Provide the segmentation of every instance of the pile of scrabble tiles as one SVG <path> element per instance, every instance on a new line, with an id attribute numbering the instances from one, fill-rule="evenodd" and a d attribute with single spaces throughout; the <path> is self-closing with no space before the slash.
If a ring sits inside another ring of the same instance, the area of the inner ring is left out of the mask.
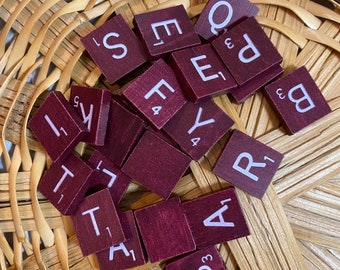
<path id="1" fill-rule="evenodd" d="M 81 40 L 109 83 L 114 83 L 146 63 L 149 68 L 113 94 L 110 90 L 73 85 L 69 101 L 59 92 L 51 92 L 30 120 L 29 127 L 44 147 L 53 162 L 41 179 L 38 189 L 63 215 L 71 215 L 82 252 L 84 256 L 96 253 L 101 269 L 124 269 L 168 259 L 167 269 L 226 269 L 214 245 L 219 243 L 246 236 L 250 233 L 233 187 L 183 203 L 178 197 L 171 197 L 171 193 L 188 168 L 191 160 L 198 160 L 215 144 L 229 132 L 230 137 L 213 170 L 215 174 L 255 197 L 262 198 L 281 162 L 283 155 L 238 130 L 230 130 L 234 123 L 212 100 L 212 96 L 228 94 L 239 104 L 257 91 L 262 89 L 275 108 L 288 132 L 292 134 L 329 113 L 330 109 L 305 67 L 300 67 L 287 76 L 276 79 L 284 71 L 280 65 L 282 58 L 254 18 L 258 11 L 257 7 L 246 0 L 230 1 L 210 0 L 194 26 L 182 5 L 137 15 L 133 18 L 136 34 L 118 14 Z M 164 201 L 133 211 L 121 211 L 118 206 L 132 179 L 162 197 Z M 87 158 L 79 156 L 73 150 L 80 141 L 92 146 L 91 155 Z"/>

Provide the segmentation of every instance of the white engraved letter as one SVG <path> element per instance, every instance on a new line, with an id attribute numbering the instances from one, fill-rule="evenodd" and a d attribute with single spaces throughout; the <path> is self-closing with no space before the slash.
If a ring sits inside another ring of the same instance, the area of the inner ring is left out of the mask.
<path id="1" fill-rule="evenodd" d="M 213 74 L 209 76 L 206 76 L 203 71 L 207 69 L 210 69 L 212 66 L 209 64 L 201 66 L 199 66 L 197 62 L 200 60 L 205 59 L 206 59 L 206 55 L 201 55 L 190 59 L 196 70 L 200 76 L 203 81 L 205 82 L 210 80 L 215 79 L 219 77 L 218 74 Z"/>
<path id="2" fill-rule="evenodd" d="M 61 166 L 64 171 L 64 173 L 62 177 L 60 179 L 56 185 L 53 190 L 54 193 L 56 193 L 64 181 L 67 176 L 69 176 L 73 178 L 74 176 L 74 174 L 65 166 L 63 165 Z"/>
<path id="3" fill-rule="evenodd" d="M 215 30 L 218 29 L 222 29 L 227 26 L 227 25 L 230 21 L 233 15 L 233 8 L 230 3 L 229 3 L 226 1 L 219 1 L 215 3 L 210 10 L 208 16 L 208 20 L 211 26 L 211 32 L 215 35 L 217 36 L 218 34 L 219 33 Z M 228 9 L 228 13 L 225 19 L 220 23 L 216 23 L 213 18 L 216 11 L 220 6 L 226 6 Z"/>
<path id="4" fill-rule="evenodd" d="M 100 209 L 100 207 L 98 206 L 96 207 L 95 207 L 83 212 L 82 213 L 83 216 L 89 214 L 90 214 L 90 217 L 96 234 L 96 236 L 99 236 L 100 234 L 98 226 L 94 215 L 94 211 L 96 211 Z"/>
<path id="5" fill-rule="evenodd" d="M 154 46 L 156 46 L 164 44 L 164 43 L 163 39 L 162 41 L 159 34 L 157 30 L 157 28 L 161 26 L 164 27 L 168 36 L 171 36 L 171 34 L 169 26 L 170 24 L 174 24 L 179 34 L 182 35 L 182 33 L 183 33 L 177 20 L 178 19 L 171 19 L 163 21 L 152 23 L 151 26 L 157 40 L 161 40 L 159 42 L 154 44 Z"/>
<path id="6" fill-rule="evenodd" d="M 289 90 L 288 95 L 289 100 L 295 103 L 295 107 L 298 112 L 300 113 L 304 113 L 314 108 L 315 106 L 314 102 L 313 101 L 306 90 L 303 84 L 301 83 L 297 85 Z M 298 99 L 293 97 L 293 94 L 298 91 L 300 91 L 302 94 L 303 95 L 299 98 Z M 299 104 L 304 101 L 309 104 L 307 106 L 303 107 Z"/>
<path id="7" fill-rule="evenodd" d="M 245 40 L 246 40 L 248 44 L 242 48 L 239 52 L 238 56 L 241 62 L 246 63 L 250 63 L 262 55 L 260 53 L 252 41 L 249 37 L 248 34 L 244 34 L 243 36 Z M 245 52 L 249 50 L 253 51 L 253 55 L 249 57 L 245 57 Z"/>
<path id="8" fill-rule="evenodd" d="M 258 176 L 257 176 L 249 171 L 253 167 L 262 167 L 262 168 L 266 166 L 266 163 L 256 162 L 253 161 L 253 158 L 251 154 L 247 152 L 242 152 L 237 158 L 234 163 L 233 166 L 233 168 L 241 173 L 246 176 L 250 178 L 255 181 L 258 181 Z M 240 163 L 242 159 L 246 159 L 248 162 L 246 168 L 241 167 L 240 164 Z"/>
<path id="9" fill-rule="evenodd" d="M 232 201 L 231 200 L 230 198 L 222 201 L 221 202 L 221 203 L 223 206 L 218 210 L 208 217 L 203 221 L 204 225 L 204 226 L 208 227 L 235 227 L 235 224 L 232 222 L 226 222 L 224 219 L 223 214 L 228 208 L 228 206 L 227 205 L 223 205 L 226 202 Z M 212 221 L 217 218 L 218 218 L 219 221 Z"/>
<path id="10" fill-rule="evenodd" d="M 172 86 L 163 79 L 161 79 L 150 91 L 146 93 L 144 97 L 145 99 L 149 99 L 154 93 L 157 93 L 161 98 L 165 100 L 166 98 L 166 96 L 160 91 L 160 87 L 163 86 L 165 86 L 170 92 L 174 93 L 175 92 L 175 88 L 174 90 Z"/>
<path id="11" fill-rule="evenodd" d="M 203 111 L 203 110 L 200 106 L 198 112 L 198 113 L 196 117 L 195 124 L 188 130 L 188 134 L 190 134 L 198 127 L 213 123 L 216 121 L 212 118 L 201 122 L 199 122 L 201 117 L 201 115 Z"/>

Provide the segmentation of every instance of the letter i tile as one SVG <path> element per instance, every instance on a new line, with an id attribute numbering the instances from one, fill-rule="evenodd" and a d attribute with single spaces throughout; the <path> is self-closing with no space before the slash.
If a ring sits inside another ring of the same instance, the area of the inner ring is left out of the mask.
<path id="1" fill-rule="evenodd" d="M 112 200 L 111 195 L 108 189 L 104 189 L 89 196 L 84 199 L 75 213 L 71 216 L 82 253 L 85 256 L 89 255 L 93 253 L 98 253 L 115 245 L 118 245 L 126 240 L 126 237 L 121 224 L 117 208 Z"/>
<path id="2" fill-rule="evenodd" d="M 182 205 L 192 233 L 196 245 L 198 249 L 209 247 L 213 245 L 249 235 L 249 230 L 235 192 L 234 188 L 230 188 L 218 192 L 183 203 Z"/>
<path id="3" fill-rule="evenodd" d="M 321 118 L 331 112 L 331 109 L 322 94 L 320 90 L 306 68 L 303 66 L 286 76 L 270 84 L 265 87 L 265 93 L 280 116 L 286 128 L 290 134 L 294 134 L 305 127 Z"/>
<path id="4" fill-rule="evenodd" d="M 251 195 L 261 199 L 274 176 L 283 158 L 283 155 L 270 147 L 245 134 L 238 130 L 234 130 L 221 155 L 213 168 L 213 172 L 227 181 L 233 184 Z"/>

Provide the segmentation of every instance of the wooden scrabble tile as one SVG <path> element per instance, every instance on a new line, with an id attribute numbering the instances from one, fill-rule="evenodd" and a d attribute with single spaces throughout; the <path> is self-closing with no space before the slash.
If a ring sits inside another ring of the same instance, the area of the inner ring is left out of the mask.
<path id="1" fill-rule="evenodd" d="M 172 69 L 161 59 L 159 59 L 146 71 L 129 84 L 121 89 L 121 94 L 157 129 L 161 129 L 168 120 L 186 103 L 186 99 L 179 83 Z"/>
<path id="2" fill-rule="evenodd" d="M 136 221 L 142 237 L 150 262 L 155 262 L 175 257 L 194 250 L 195 246 L 189 227 L 178 197 L 177 197 L 161 202 L 135 211 Z"/>
<path id="3" fill-rule="evenodd" d="M 111 104 L 106 135 L 105 142 L 104 146 L 95 148 L 106 156 L 117 165 L 121 167 L 142 134 L 144 130 L 145 122 L 138 116 L 130 111 L 121 104 L 114 99 L 112 99 Z"/>
<path id="4" fill-rule="evenodd" d="M 83 255 L 86 256 L 94 253 L 98 253 L 122 242 L 126 240 L 124 232 L 122 228 L 117 208 L 112 200 L 109 190 L 105 189 L 88 196 L 84 199 L 74 214 L 71 216 L 81 250 Z"/>
<path id="5" fill-rule="evenodd" d="M 195 252 L 185 256 L 170 263 L 166 264 L 166 270 L 182 270 L 187 269 L 210 270 L 226 270 L 226 269 L 218 251 L 215 246 L 196 251 Z"/>
<path id="6" fill-rule="evenodd" d="M 249 230 L 235 192 L 234 188 L 230 188 L 183 203 L 182 205 L 193 235 L 195 243 L 198 249 L 208 247 L 213 245 L 249 235 Z"/>
<path id="7" fill-rule="evenodd" d="M 214 173 L 243 190 L 247 192 L 251 195 L 261 199 L 274 176 L 283 158 L 283 155 L 275 150 L 238 130 L 235 130 L 226 145 L 213 170 Z"/>
<path id="8" fill-rule="evenodd" d="M 256 16 L 259 10 L 258 7 L 251 3 L 247 0 L 230 0 L 226 1 L 216 0 L 210 0 L 206 5 L 204 9 L 198 19 L 194 27 L 196 32 L 202 37 L 206 40 L 211 40 L 215 38 L 222 33 L 228 28 L 232 25 L 234 25 L 244 18 Z"/>
<path id="9" fill-rule="evenodd" d="M 83 38 L 81 40 L 91 57 L 103 73 L 105 77 L 111 84 L 138 67 L 147 61 L 142 45 L 140 41 L 124 20 L 122 16 L 118 14 L 98 28 Z"/>
<path id="10" fill-rule="evenodd" d="M 105 137 L 111 98 L 111 92 L 108 90 L 72 85 L 71 89 L 70 100 L 71 105 L 76 109 L 84 123 L 86 127 L 89 132 L 81 141 L 94 145 L 103 145 L 105 141 Z"/>
<path id="11" fill-rule="evenodd" d="M 182 150 L 189 154 L 193 159 L 198 160 L 230 129 L 234 122 L 231 118 L 226 115 L 213 101 L 209 99 L 195 104 L 191 102 L 187 102 L 179 112 L 164 126 L 164 130 L 178 143 Z"/>
<path id="12" fill-rule="evenodd" d="M 191 101 L 195 102 L 204 98 L 226 93 L 232 89 L 237 87 L 237 84 L 215 51 L 209 43 L 202 45 L 188 48 L 178 51 L 172 53 L 170 61 L 172 62 L 172 66 L 177 77 L 183 87 L 183 90 L 190 99 Z"/>
<path id="13" fill-rule="evenodd" d="M 49 169 L 45 172 L 38 185 L 38 190 L 64 215 L 72 214 L 79 205 L 86 193 L 87 192 L 93 171 L 91 167 L 89 166 L 77 156 L 71 153 L 65 160 L 59 160 L 53 163 Z"/>
<path id="14" fill-rule="evenodd" d="M 108 158 L 98 150 L 94 150 L 89 159 L 88 164 L 97 171 L 96 178 L 90 183 L 90 188 L 95 191 L 101 190 L 105 188 L 109 189 L 112 198 L 114 202 L 118 205 L 125 193 L 131 181 L 131 179 L 121 171 L 121 169 L 116 165 Z"/>
<path id="15" fill-rule="evenodd" d="M 53 91 L 48 96 L 38 110 L 37 110 L 28 123 L 29 127 L 33 133 L 41 143 L 52 160 L 55 161 L 60 158 L 63 158 L 72 153 L 74 148 L 86 134 L 86 128 L 82 121 L 74 109 L 60 92 Z"/>
<path id="16" fill-rule="evenodd" d="M 132 178 L 162 197 L 166 199 L 170 196 L 172 191 L 188 167 L 191 160 L 189 157 L 159 137 L 152 131 L 147 130 L 142 137 L 135 148 L 130 155 L 122 168 L 122 171 Z"/>
<path id="17" fill-rule="evenodd" d="M 239 102 L 252 94 L 262 86 L 275 78 L 278 74 L 282 60 L 282 56 L 278 52 L 254 17 L 250 17 L 235 26 L 214 40 L 212 43 L 214 47 L 238 84 L 241 88 L 245 84 L 253 80 L 255 82 L 254 87 L 245 88 L 249 90 L 242 92 L 241 89 L 234 89 L 239 92 L 235 98 Z M 264 77 L 267 82 L 262 82 Z M 255 81 L 260 80 L 261 84 Z M 234 96 L 234 90 L 231 94 Z M 261 76 L 265 73 L 265 76 Z"/>
<path id="18" fill-rule="evenodd" d="M 182 4 L 177 6 L 135 15 L 133 22 L 136 29 L 139 34 L 146 49 L 149 59 L 154 60 L 163 56 L 172 51 L 200 44 L 200 40 L 197 34 L 195 33 L 194 28 Z"/>
<path id="19" fill-rule="evenodd" d="M 302 66 L 290 74 L 276 81 L 265 87 L 265 92 L 267 96 L 280 116 L 286 128 L 290 134 L 293 134 L 319 119 L 331 112 L 331 109 L 327 103 L 320 90 L 306 68 L 307 67 Z"/>
<path id="20" fill-rule="evenodd" d="M 111 247 L 109 249 L 96 254 L 99 262 L 100 269 L 107 269 L 124 270 L 129 268 L 136 267 L 142 265 L 146 263 L 146 258 L 145 253 L 139 234 L 135 221 L 134 216 L 132 211 L 128 211 L 121 214 L 121 223 L 123 228 L 126 235 L 127 240 L 119 244 Z"/>

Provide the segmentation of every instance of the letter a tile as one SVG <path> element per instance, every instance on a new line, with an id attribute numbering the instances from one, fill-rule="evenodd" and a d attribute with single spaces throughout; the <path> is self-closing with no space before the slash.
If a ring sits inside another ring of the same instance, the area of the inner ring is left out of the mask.
<path id="1" fill-rule="evenodd" d="M 195 25 L 195 31 L 202 37 L 206 40 L 211 40 L 215 38 L 222 33 L 228 28 L 232 25 L 234 25 L 244 18 L 256 16 L 259 10 L 258 7 L 251 3 L 247 0 L 230 0 L 226 1 L 216 0 L 209 0 L 201 14 Z"/>
<path id="2" fill-rule="evenodd" d="M 60 158 L 64 158 L 69 154 L 73 152 L 74 148 L 87 133 L 86 128 L 76 111 L 60 92 L 53 91 L 49 95 L 31 118 L 28 124 L 33 133 L 41 143 L 53 161 L 55 161 Z"/>
<path id="3" fill-rule="evenodd" d="M 145 13 L 135 15 L 134 20 L 134 24 L 137 30 L 140 35 L 145 46 L 150 60 L 154 60 L 163 56 L 173 51 L 200 44 L 200 40 L 197 34 L 195 33 L 194 28 L 182 4 L 177 6 L 163 9 Z"/>
<path id="4" fill-rule="evenodd" d="M 273 178 L 283 158 L 283 155 L 270 147 L 245 134 L 238 130 L 234 130 L 221 155 L 213 168 L 213 172 L 227 181 L 247 192 L 251 195 L 261 199 Z"/>
<path id="5" fill-rule="evenodd" d="M 115 82 L 147 61 L 146 56 L 143 50 L 141 43 L 132 30 L 124 20 L 121 15 L 117 15 L 95 30 L 90 33 L 81 40 L 87 50 L 106 78 L 111 84 Z"/>
<path id="6" fill-rule="evenodd" d="M 188 156 L 159 137 L 152 131 L 147 130 L 142 137 L 135 148 L 132 152 L 122 168 L 122 171 L 132 178 L 159 195 L 165 199 L 166 199 L 170 196 L 172 191 L 188 167 L 191 160 Z"/>
<path id="7" fill-rule="evenodd" d="M 184 210 L 194 238 L 195 243 L 198 249 L 200 249 L 231 240 L 249 235 L 249 230 L 235 192 L 234 188 L 231 188 L 224 190 L 189 201 L 182 204 Z"/>
<path id="8" fill-rule="evenodd" d="M 159 59 L 144 73 L 122 89 L 121 90 L 122 95 L 156 128 L 161 129 L 168 120 L 186 103 L 186 99 L 179 83 L 172 69 L 161 59 Z"/>
<path id="9" fill-rule="evenodd" d="M 290 134 L 293 134 L 321 118 L 331 112 L 331 109 L 322 94 L 320 90 L 306 68 L 307 67 L 302 66 L 290 74 L 276 81 L 265 87 L 265 93 L 279 114 L 286 128 Z"/>
<path id="10" fill-rule="evenodd" d="M 85 256 L 89 255 L 93 253 L 98 253 L 122 242 L 126 240 L 125 234 L 122 228 L 117 208 L 112 200 L 109 190 L 104 189 L 85 198 L 80 205 L 76 212 L 71 216 L 82 253 Z"/>
<path id="11" fill-rule="evenodd" d="M 234 121 L 210 99 L 197 103 L 187 102 L 179 112 L 164 126 L 164 130 L 168 133 L 170 137 L 178 143 L 182 150 L 189 154 L 193 159 L 198 160 L 229 130 L 234 123 Z"/>
<path id="12" fill-rule="evenodd" d="M 215 246 L 211 246 L 213 247 L 206 248 L 195 252 L 185 256 L 170 263 L 166 264 L 166 270 L 187 270 L 191 269 L 206 270 L 226 270 L 224 263 L 221 258 L 220 255 Z"/>
<path id="13" fill-rule="evenodd" d="M 172 258 L 194 250 L 195 246 L 189 227 L 178 197 L 177 197 L 155 204 L 135 211 L 135 215 L 138 227 L 140 231 L 150 262 L 157 262 L 163 260 Z"/>
<path id="14" fill-rule="evenodd" d="M 144 248 L 143 248 L 133 213 L 132 211 L 128 211 L 121 214 L 121 223 L 123 228 L 126 235 L 127 241 L 122 242 L 118 245 L 110 247 L 110 249 L 97 253 L 97 256 L 100 267 L 100 269 L 107 269 L 124 270 L 129 268 L 136 267 L 142 265 L 146 263 L 146 258 Z"/>

